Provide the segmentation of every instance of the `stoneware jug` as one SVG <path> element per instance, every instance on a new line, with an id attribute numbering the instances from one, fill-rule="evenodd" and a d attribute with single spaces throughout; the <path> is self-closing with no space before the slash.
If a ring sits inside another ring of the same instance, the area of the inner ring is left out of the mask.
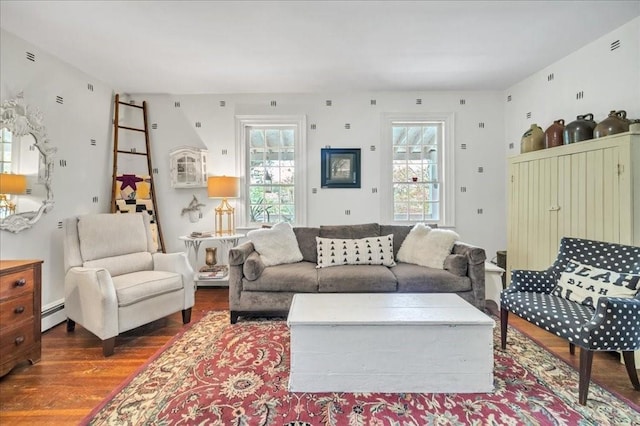
<path id="1" fill-rule="evenodd" d="M 630 121 L 626 117 L 626 111 L 622 110 L 616 111 L 611 110 L 608 117 L 601 121 L 594 129 L 594 138 L 597 138 L 629 131 Z"/>
<path id="2" fill-rule="evenodd" d="M 565 123 L 563 119 L 559 119 L 554 121 L 552 125 L 547 128 L 545 132 L 545 147 L 549 148 L 563 145 L 563 134 L 565 126 Z"/>
<path id="3" fill-rule="evenodd" d="M 544 133 L 542 129 L 536 124 L 532 124 L 530 128 L 523 135 L 521 141 L 521 153 L 524 153 L 539 150 L 545 148 L 544 137 Z"/>
<path id="4" fill-rule="evenodd" d="M 564 145 L 591 139 L 593 138 L 593 131 L 597 123 L 593 119 L 593 114 L 591 113 L 582 115 L 578 115 L 575 121 L 573 121 L 565 126 L 564 133 Z"/>

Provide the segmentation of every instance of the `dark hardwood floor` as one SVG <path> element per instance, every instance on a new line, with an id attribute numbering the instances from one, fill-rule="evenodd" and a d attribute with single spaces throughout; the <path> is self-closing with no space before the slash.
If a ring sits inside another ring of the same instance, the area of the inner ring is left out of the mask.
<path id="1" fill-rule="evenodd" d="M 51 425 L 75 425 L 107 396 L 116 387 L 131 375 L 183 328 L 181 316 L 178 312 L 171 316 L 123 334 L 117 338 L 115 354 L 108 358 L 103 358 L 101 342 L 78 324 L 74 333 L 67 334 L 65 325 L 61 324 L 45 332 L 42 337 L 42 360 L 35 365 L 21 364 L 0 380 L 0 425 L 25 425 L 42 424 Z M 597 353 L 594 358 L 593 379 L 640 405 L 640 392 L 634 391 L 622 364 L 611 354 Z M 539 341 L 551 351 L 577 368 L 579 357 L 579 349 L 574 356 L 570 356 L 566 342 L 511 315 L 510 323 Z M 196 301 L 192 315 L 192 322 L 197 321 L 208 311 L 228 309 L 227 288 L 200 288 L 196 294 Z"/>

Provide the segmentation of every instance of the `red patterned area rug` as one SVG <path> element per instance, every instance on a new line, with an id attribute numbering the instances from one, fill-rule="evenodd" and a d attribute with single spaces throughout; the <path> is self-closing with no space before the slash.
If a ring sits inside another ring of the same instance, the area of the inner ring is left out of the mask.
<path id="1" fill-rule="evenodd" d="M 82 424 L 109 425 L 202 425 L 286 425 L 290 426 L 319 425 L 562 425 L 640 425 L 640 408 L 622 400 L 596 384 L 591 383 L 588 405 L 584 407 L 577 404 L 578 375 L 576 371 L 513 328 L 509 332 L 510 341 L 506 353 L 495 349 L 495 389 L 493 393 L 479 394 L 415 394 L 349 393 L 291 393 L 287 391 L 289 360 L 289 332 L 285 321 L 243 321 L 230 326 L 228 312 L 212 312 L 176 338 L 90 414 Z M 499 349 L 499 330 L 494 333 L 494 347 Z"/>

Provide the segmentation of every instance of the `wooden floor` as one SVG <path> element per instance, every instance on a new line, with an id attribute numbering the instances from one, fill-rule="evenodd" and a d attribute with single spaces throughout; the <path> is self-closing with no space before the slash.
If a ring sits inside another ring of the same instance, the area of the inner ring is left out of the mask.
<path id="1" fill-rule="evenodd" d="M 118 336 L 114 355 L 108 358 L 102 357 L 102 347 L 99 340 L 78 324 L 74 333 L 67 334 L 64 323 L 45 332 L 42 337 L 42 359 L 37 365 L 21 364 L 0 380 L 0 425 L 25 425 L 42 424 L 53 425 L 75 425 L 107 396 L 117 386 L 132 374 L 177 333 L 183 328 L 180 313 Z M 640 404 L 640 392 L 634 391 L 623 366 L 614 355 L 599 353 L 594 357 L 593 378 L 598 382 Z M 531 336 L 550 350 L 577 368 L 579 357 L 579 349 L 575 356 L 570 356 L 566 342 L 511 315 L 510 323 Z M 199 320 L 209 310 L 228 310 L 227 288 L 200 288 L 197 292 L 191 322 Z"/>

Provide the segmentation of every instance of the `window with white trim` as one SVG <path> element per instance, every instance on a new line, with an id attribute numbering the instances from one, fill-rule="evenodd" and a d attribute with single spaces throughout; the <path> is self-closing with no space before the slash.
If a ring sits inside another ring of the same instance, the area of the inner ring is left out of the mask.
<path id="1" fill-rule="evenodd" d="M 408 116 L 396 115 L 386 117 L 385 145 L 389 155 L 383 155 L 383 170 L 386 169 L 390 187 L 384 199 L 388 211 L 386 219 L 396 223 L 415 223 L 420 222 L 433 223 L 443 226 L 453 226 L 453 154 L 451 134 L 453 115 L 425 115 Z"/>
<path id="2" fill-rule="evenodd" d="M 304 172 L 304 117 L 246 117 L 239 118 L 240 130 L 240 137 L 242 141 L 241 160 L 245 171 L 244 188 L 245 199 L 243 211 L 244 223 L 248 226 L 286 222 L 296 225 L 305 224 L 305 196 L 303 192 L 305 179 Z"/>

